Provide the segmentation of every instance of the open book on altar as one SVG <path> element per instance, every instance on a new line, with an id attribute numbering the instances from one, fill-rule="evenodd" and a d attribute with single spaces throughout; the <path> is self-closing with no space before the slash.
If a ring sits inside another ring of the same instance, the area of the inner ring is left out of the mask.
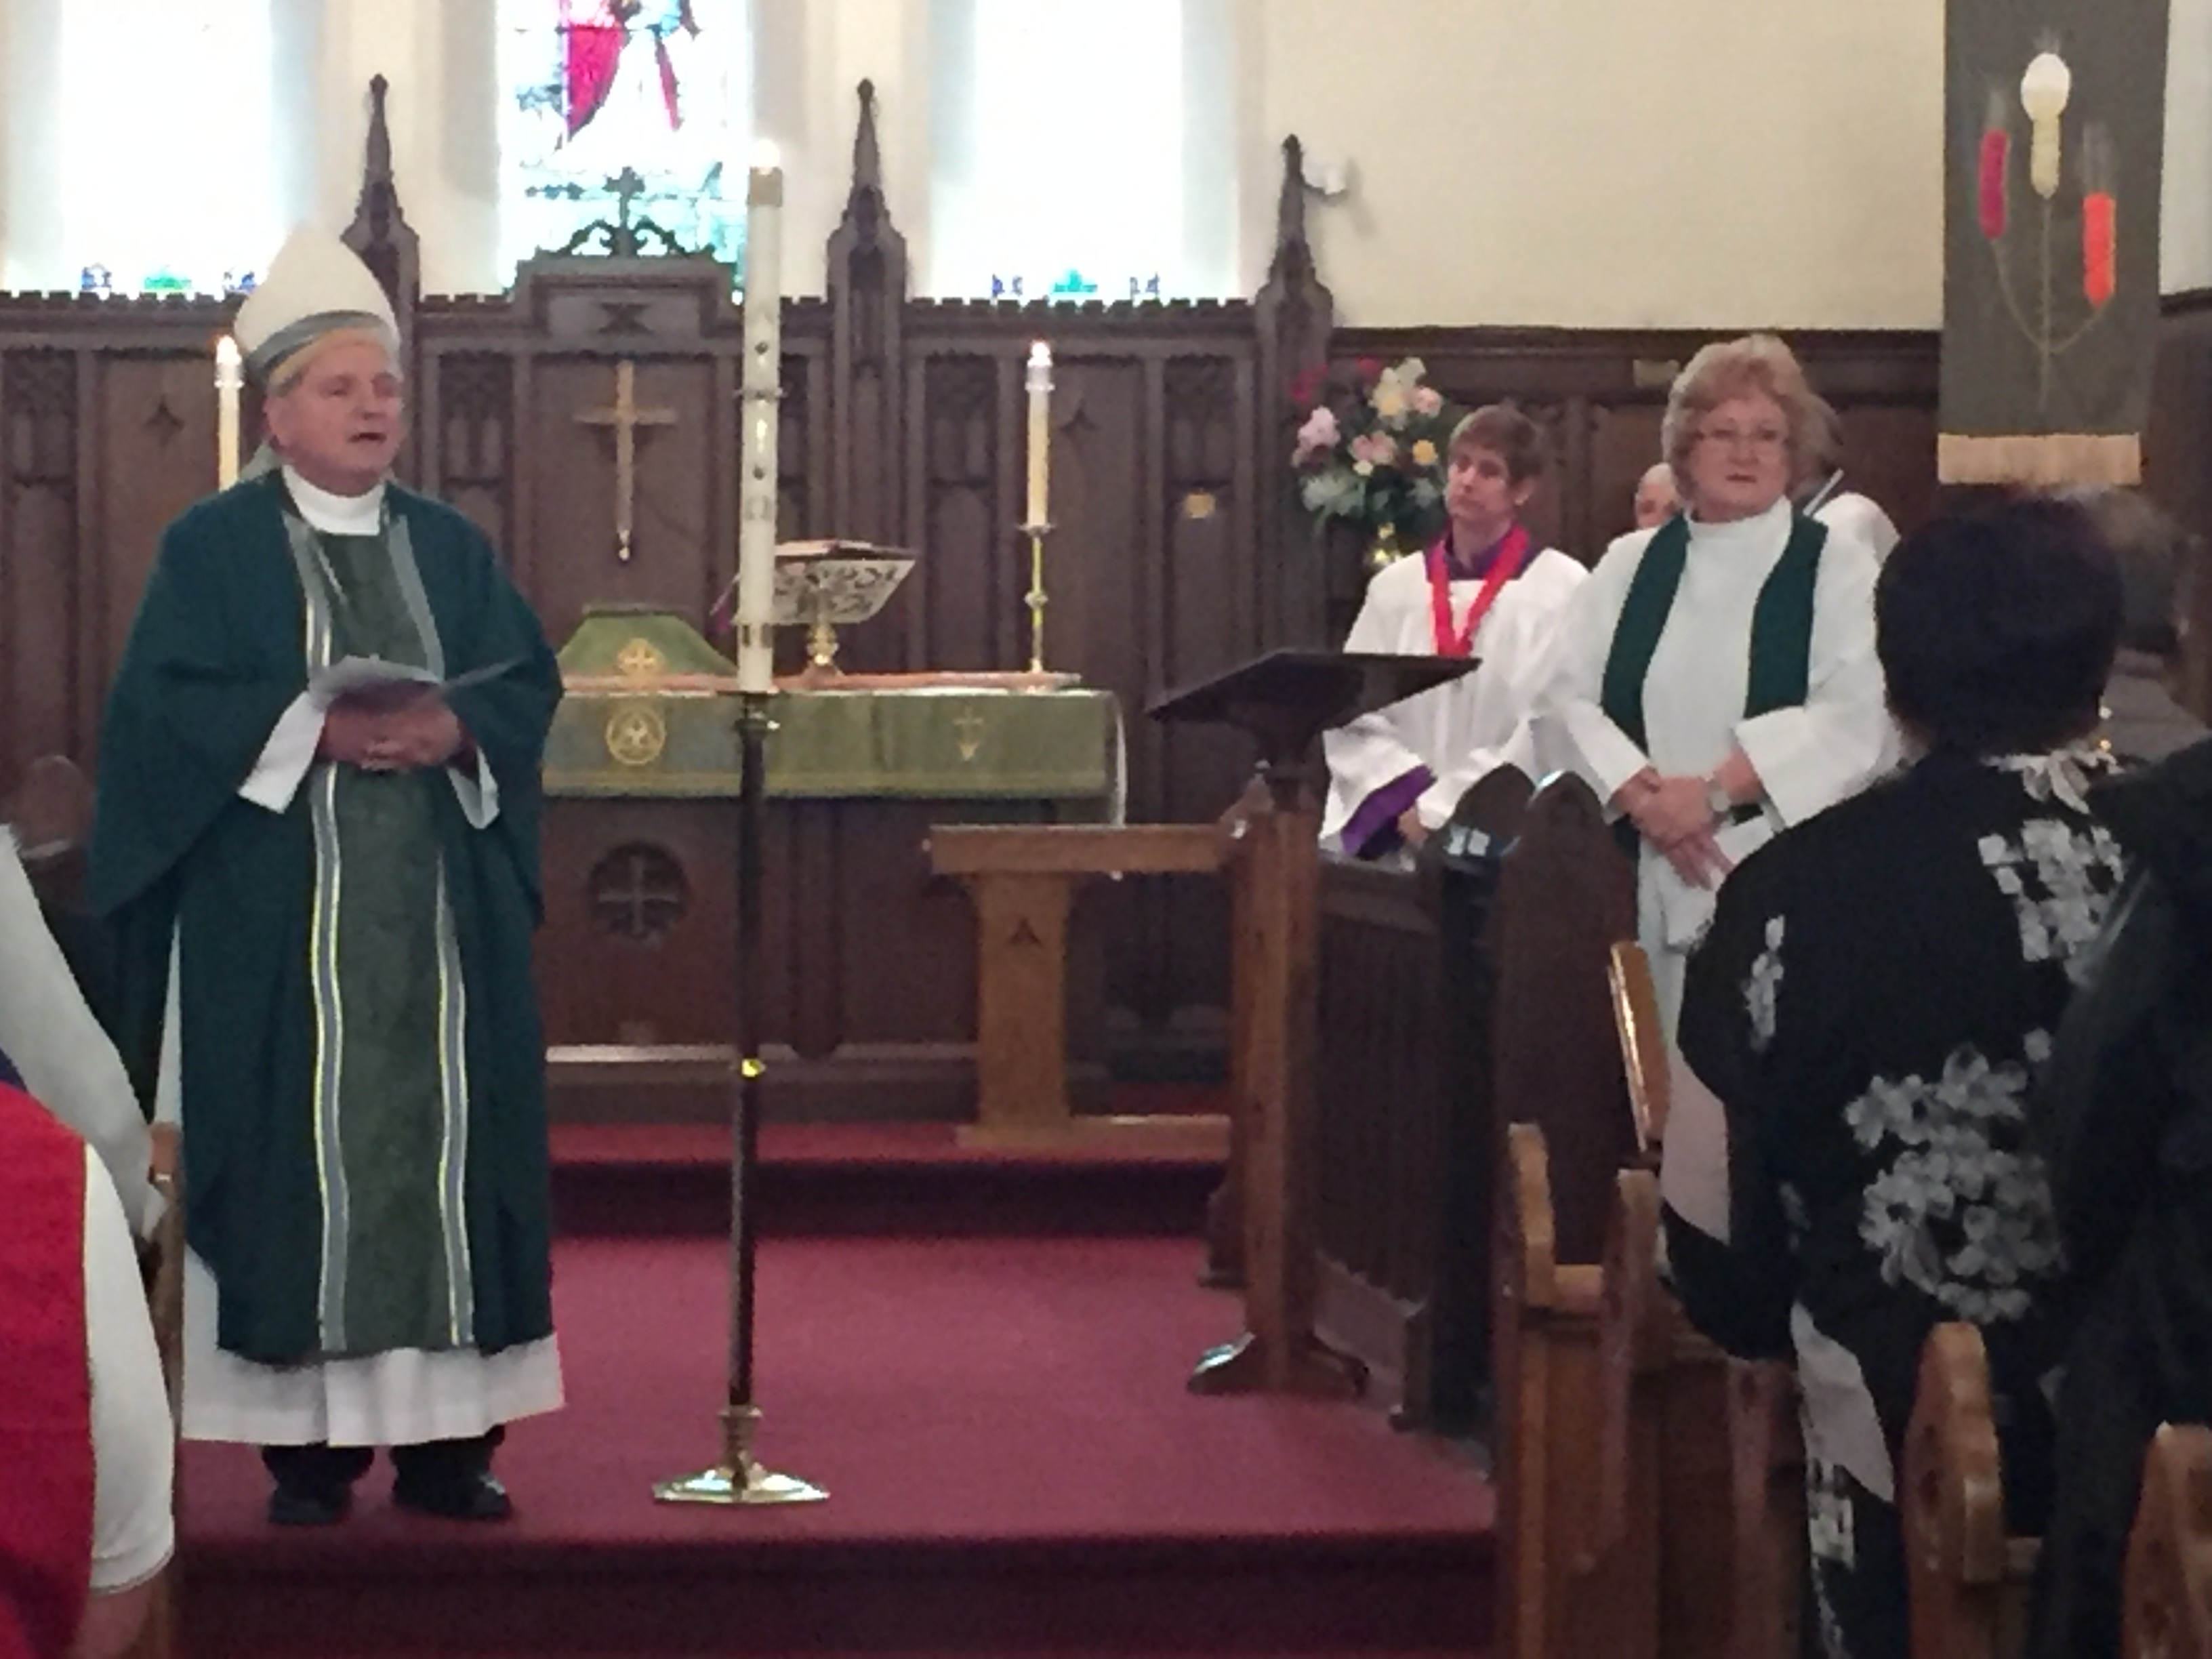
<path id="1" fill-rule="evenodd" d="M 915 552 L 907 550 L 841 538 L 780 542 L 775 550 L 774 624 L 780 626 L 845 626 L 869 620 L 880 611 L 917 561 Z M 708 633 L 718 636 L 730 630 L 733 619 L 738 580 L 733 577 L 710 613 Z"/>

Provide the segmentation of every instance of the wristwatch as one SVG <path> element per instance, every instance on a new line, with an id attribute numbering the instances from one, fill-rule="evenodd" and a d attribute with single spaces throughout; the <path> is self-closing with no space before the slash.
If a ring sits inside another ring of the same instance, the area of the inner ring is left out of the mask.
<path id="1" fill-rule="evenodd" d="M 1705 803 L 1716 821 L 1728 819 L 1735 811 L 1735 803 L 1717 775 L 1705 780 Z"/>

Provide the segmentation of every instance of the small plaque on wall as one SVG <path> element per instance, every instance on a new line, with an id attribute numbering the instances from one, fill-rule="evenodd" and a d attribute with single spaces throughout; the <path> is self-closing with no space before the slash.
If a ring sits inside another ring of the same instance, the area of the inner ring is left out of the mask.
<path id="1" fill-rule="evenodd" d="M 1194 490 L 1187 493 L 1183 499 L 1183 513 L 1187 520 L 1194 521 L 1207 520 L 1213 517 L 1217 509 L 1217 498 L 1211 491 Z"/>

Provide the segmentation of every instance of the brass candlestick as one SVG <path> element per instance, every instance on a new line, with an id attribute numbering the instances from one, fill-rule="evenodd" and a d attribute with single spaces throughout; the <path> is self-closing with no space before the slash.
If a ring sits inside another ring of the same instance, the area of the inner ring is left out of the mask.
<path id="1" fill-rule="evenodd" d="M 689 1476 L 657 1484 L 653 1489 L 656 1501 L 732 1506 L 758 1506 L 814 1503 L 827 1498 L 827 1492 L 801 1479 L 766 1470 L 753 1455 L 750 1445 L 761 1416 L 757 1407 L 731 1405 L 721 1414 L 724 1441 L 723 1462 Z"/>
<path id="2" fill-rule="evenodd" d="M 760 1057 L 763 988 L 766 982 L 767 954 L 763 915 L 766 787 L 765 743 L 772 721 L 769 695 L 745 692 L 738 697 L 741 765 L 738 848 L 738 1072 L 732 1108 L 730 1340 L 720 1462 L 702 1471 L 654 1484 L 657 1502 L 750 1506 L 819 1502 L 828 1492 L 805 1480 L 763 1469 L 750 1450 L 761 1414 L 756 1401 L 754 1350 L 757 1239 L 755 1195 L 764 1066 Z"/>
<path id="3" fill-rule="evenodd" d="M 1025 602 L 1030 614 L 1031 633 L 1031 652 L 1028 672 L 1033 675 L 1045 674 L 1044 647 L 1045 614 L 1048 601 L 1045 583 L 1045 562 L 1046 544 L 1053 527 L 1049 523 L 1033 522 L 1022 526 L 1021 532 L 1028 538 L 1030 554 L 1030 580 Z"/>

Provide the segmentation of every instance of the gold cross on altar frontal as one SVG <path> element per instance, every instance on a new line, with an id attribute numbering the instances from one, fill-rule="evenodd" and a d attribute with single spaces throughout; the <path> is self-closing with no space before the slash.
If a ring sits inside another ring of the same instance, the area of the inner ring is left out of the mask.
<path id="1" fill-rule="evenodd" d="M 617 560 L 626 563 L 632 556 L 635 526 L 634 517 L 636 475 L 636 433 L 641 427 L 673 425 L 678 418 L 674 409 L 642 407 L 636 401 L 636 364 L 627 358 L 616 364 L 616 394 L 612 405 L 579 412 L 574 417 L 579 423 L 613 428 L 616 454 L 615 517 Z"/>

